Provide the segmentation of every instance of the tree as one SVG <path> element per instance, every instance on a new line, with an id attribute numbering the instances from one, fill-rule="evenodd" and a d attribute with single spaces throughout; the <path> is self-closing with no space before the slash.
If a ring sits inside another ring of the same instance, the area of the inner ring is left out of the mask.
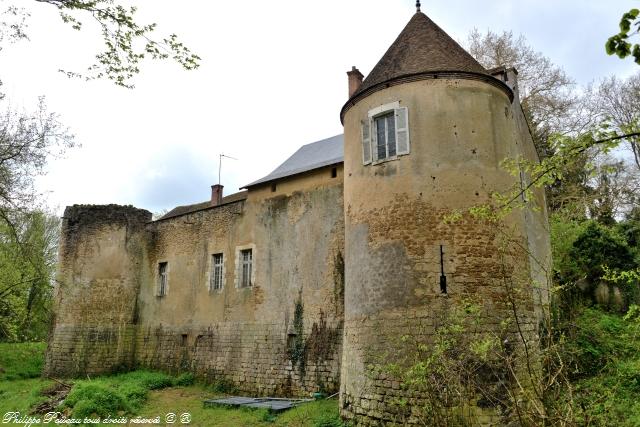
<path id="1" fill-rule="evenodd" d="M 146 58 L 159 59 L 172 59 L 189 71 L 198 67 L 200 58 L 181 42 L 175 34 L 157 39 L 152 38 L 156 29 L 156 24 L 139 24 L 135 19 L 136 7 L 125 7 L 110 0 L 35 0 L 36 2 L 57 8 L 63 21 L 79 32 L 83 27 L 85 17 L 100 28 L 104 44 L 104 50 L 96 55 L 96 62 L 87 68 L 86 72 L 63 71 L 70 77 L 84 78 L 88 80 L 105 78 L 112 81 L 117 85 L 129 88 L 133 87 L 132 78 L 140 71 L 139 67 L 142 60 Z M 0 23 L 0 42 L 5 38 L 13 41 L 28 38 L 25 30 L 28 13 L 22 8 L 12 5 L 4 13 L 5 20 Z"/>
<path id="2" fill-rule="evenodd" d="M 555 132 L 565 134 L 583 129 L 589 123 L 588 116 L 582 109 L 582 105 L 574 89 L 574 81 L 559 67 L 552 63 L 550 59 L 539 52 L 534 51 L 522 35 L 515 39 L 512 33 L 506 31 L 500 34 L 489 31 L 483 35 L 476 28 L 469 34 L 467 45 L 469 52 L 486 68 L 504 67 L 508 68 L 513 67 L 518 71 L 518 83 L 522 107 L 531 126 L 535 144 L 541 156 L 549 155 L 548 137 Z"/>
<path id="3" fill-rule="evenodd" d="M 0 341 L 12 340 L 42 340 L 46 338 L 50 317 L 51 292 L 55 266 L 59 227 L 59 218 L 42 211 L 32 211 L 28 212 L 14 211 L 11 214 L 11 221 L 0 221 Z"/>
<path id="4" fill-rule="evenodd" d="M 615 54 L 620 58 L 625 58 L 630 55 L 634 57 L 636 63 L 640 65 L 640 44 L 637 43 L 633 44 L 628 41 L 630 37 L 640 34 L 640 10 L 635 8 L 623 14 L 619 25 L 620 29 L 619 33 L 610 37 L 607 41 L 605 47 L 607 54 L 611 55 Z M 635 26 L 636 30 L 632 30 Z"/>
<path id="5" fill-rule="evenodd" d="M 598 115 L 605 123 L 609 134 L 614 135 L 619 135 L 630 134 L 640 132 L 640 72 L 624 80 L 620 79 L 614 76 L 609 77 L 601 82 L 595 94 L 597 101 L 594 110 L 594 115 Z M 626 141 L 633 154 L 633 158 L 636 166 L 640 171 L 640 136 L 636 136 L 627 137 Z"/>

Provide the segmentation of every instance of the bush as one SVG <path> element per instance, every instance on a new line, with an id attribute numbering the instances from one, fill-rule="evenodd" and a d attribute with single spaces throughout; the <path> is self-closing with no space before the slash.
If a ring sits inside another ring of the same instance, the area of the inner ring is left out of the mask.
<path id="1" fill-rule="evenodd" d="M 72 408 L 72 414 L 74 418 L 81 418 L 93 416 L 105 417 L 111 415 L 115 415 L 122 411 L 126 413 L 131 409 L 126 400 L 121 393 L 102 384 L 83 383 L 75 386 L 64 401 L 64 406 Z"/>
<path id="2" fill-rule="evenodd" d="M 85 417 L 93 414 L 102 417 L 119 415 L 121 413 L 135 413 L 146 401 L 149 390 L 156 390 L 172 386 L 178 383 L 186 384 L 193 381 L 193 376 L 189 374 L 183 374 L 177 379 L 161 372 L 141 371 L 134 371 L 127 373 L 103 377 L 87 381 L 78 381 L 64 402 L 64 406 L 70 408 L 74 417 Z"/>
<path id="3" fill-rule="evenodd" d="M 178 386 L 186 386 L 193 385 L 195 381 L 195 376 L 191 373 L 183 373 L 178 376 L 175 380 L 175 385 Z"/>

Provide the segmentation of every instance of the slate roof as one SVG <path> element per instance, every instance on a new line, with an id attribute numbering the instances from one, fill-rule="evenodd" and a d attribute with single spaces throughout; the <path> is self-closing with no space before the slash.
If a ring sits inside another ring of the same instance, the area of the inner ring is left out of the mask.
<path id="1" fill-rule="evenodd" d="M 213 207 L 210 200 L 204 202 L 188 205 L 179 206 L 174 208 L 168 212 L 157 220 L 162 220 L 179 216 L 211 208 Z M 241 191 L 227 196 L 223 197 L 219 206 L 222 205 L 246 199 L 247 197 L 247 191 Z"/>
<path id="2" fill-rule="evenodd" d="M 326 166 L 343 162 L 344 156 L 344 139 L 342 134 L 302 146 L 295 153 L 268 175 L 258 180 L 246 185 L 241 188 L 246 188 L 278 179 L 302 173 Z"/>
<path id="3" fill-rule="evenodd" d="M 416 12 L 401 33 L 365 79 L 359 90 L 353 96 L 380 83 L 402 76 L 419 73 L 442 71 L 470 72 L 474 73 L 487 74 L 486 70 L 452 38 L 422 12 Z"/>

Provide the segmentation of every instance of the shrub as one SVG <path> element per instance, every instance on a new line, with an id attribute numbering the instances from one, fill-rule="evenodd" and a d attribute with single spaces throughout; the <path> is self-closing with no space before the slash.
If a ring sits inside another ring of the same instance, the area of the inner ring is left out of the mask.
<path id="1" fill-rule="evenodd" d="M 178 376 L 175 380 L 175 385 L 178 386 L 188 386 L 193 384 L 195 380 L 194 374 L 190 373 L 183 373 Z"/>
<path id="2" fill-rule="evenodd" d="M 121 411 L 125 412 L 129 412 L 130 408 L 127 404 L 126 399 L 117 391 L 102 384 L 83 383 L 77 385 L 69 394 L 64 402 L 64 406 L 71 408 L 73 417 L 78 418 L 89 417 L 93 415 L 104 417 L 117 414 Z"/>

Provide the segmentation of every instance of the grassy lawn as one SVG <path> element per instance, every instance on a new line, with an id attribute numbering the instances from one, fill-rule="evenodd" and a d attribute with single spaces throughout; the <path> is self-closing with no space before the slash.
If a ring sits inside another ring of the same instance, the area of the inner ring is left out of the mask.
<path id="1" fill-rule="evenodd" d="M 187 374 L 172 376 L 159 372 L 139 370 L 127 373 L 73 381 L 73 387 L 63 402 L 56 409 L 70 418 L 81 419 L 85 417 L 93 418 L 120 417 L 160 418 L 160 425 L 181 425 L 179 416 L 188 412 L 191 426 L 263 426 L 338 427 L 343 426 L 338 414 L 338 405 L 335 399 L 310 402 L 278 415 L 273 414 L 266 410 L 217 407 L 204 407 L 203 400 L 225 396 L 218 387 L 194 383 L 193 375 Z M 45 343 L 0 343 L 0 415 L 17 411 L 25 415 L 31 413 L 34 407 L 48 399 L 43 393 L 58 383 L 41 378 Z M 165 423 L 166 413 L 175 413 L 178 418 L 174 424 Z M 100 425 L 115 425 L 105 423 Z"/>
<path id="2" fill-rule="evenodd" d="M 47 399 L 41 395 L 41 391 L 51 386 L 52 381 L 40 378 L 44 360 L 45 343 L 0 343 L 0 416 L 10 411 L 18 411 L 26 414 L 30 408 Z"/>

